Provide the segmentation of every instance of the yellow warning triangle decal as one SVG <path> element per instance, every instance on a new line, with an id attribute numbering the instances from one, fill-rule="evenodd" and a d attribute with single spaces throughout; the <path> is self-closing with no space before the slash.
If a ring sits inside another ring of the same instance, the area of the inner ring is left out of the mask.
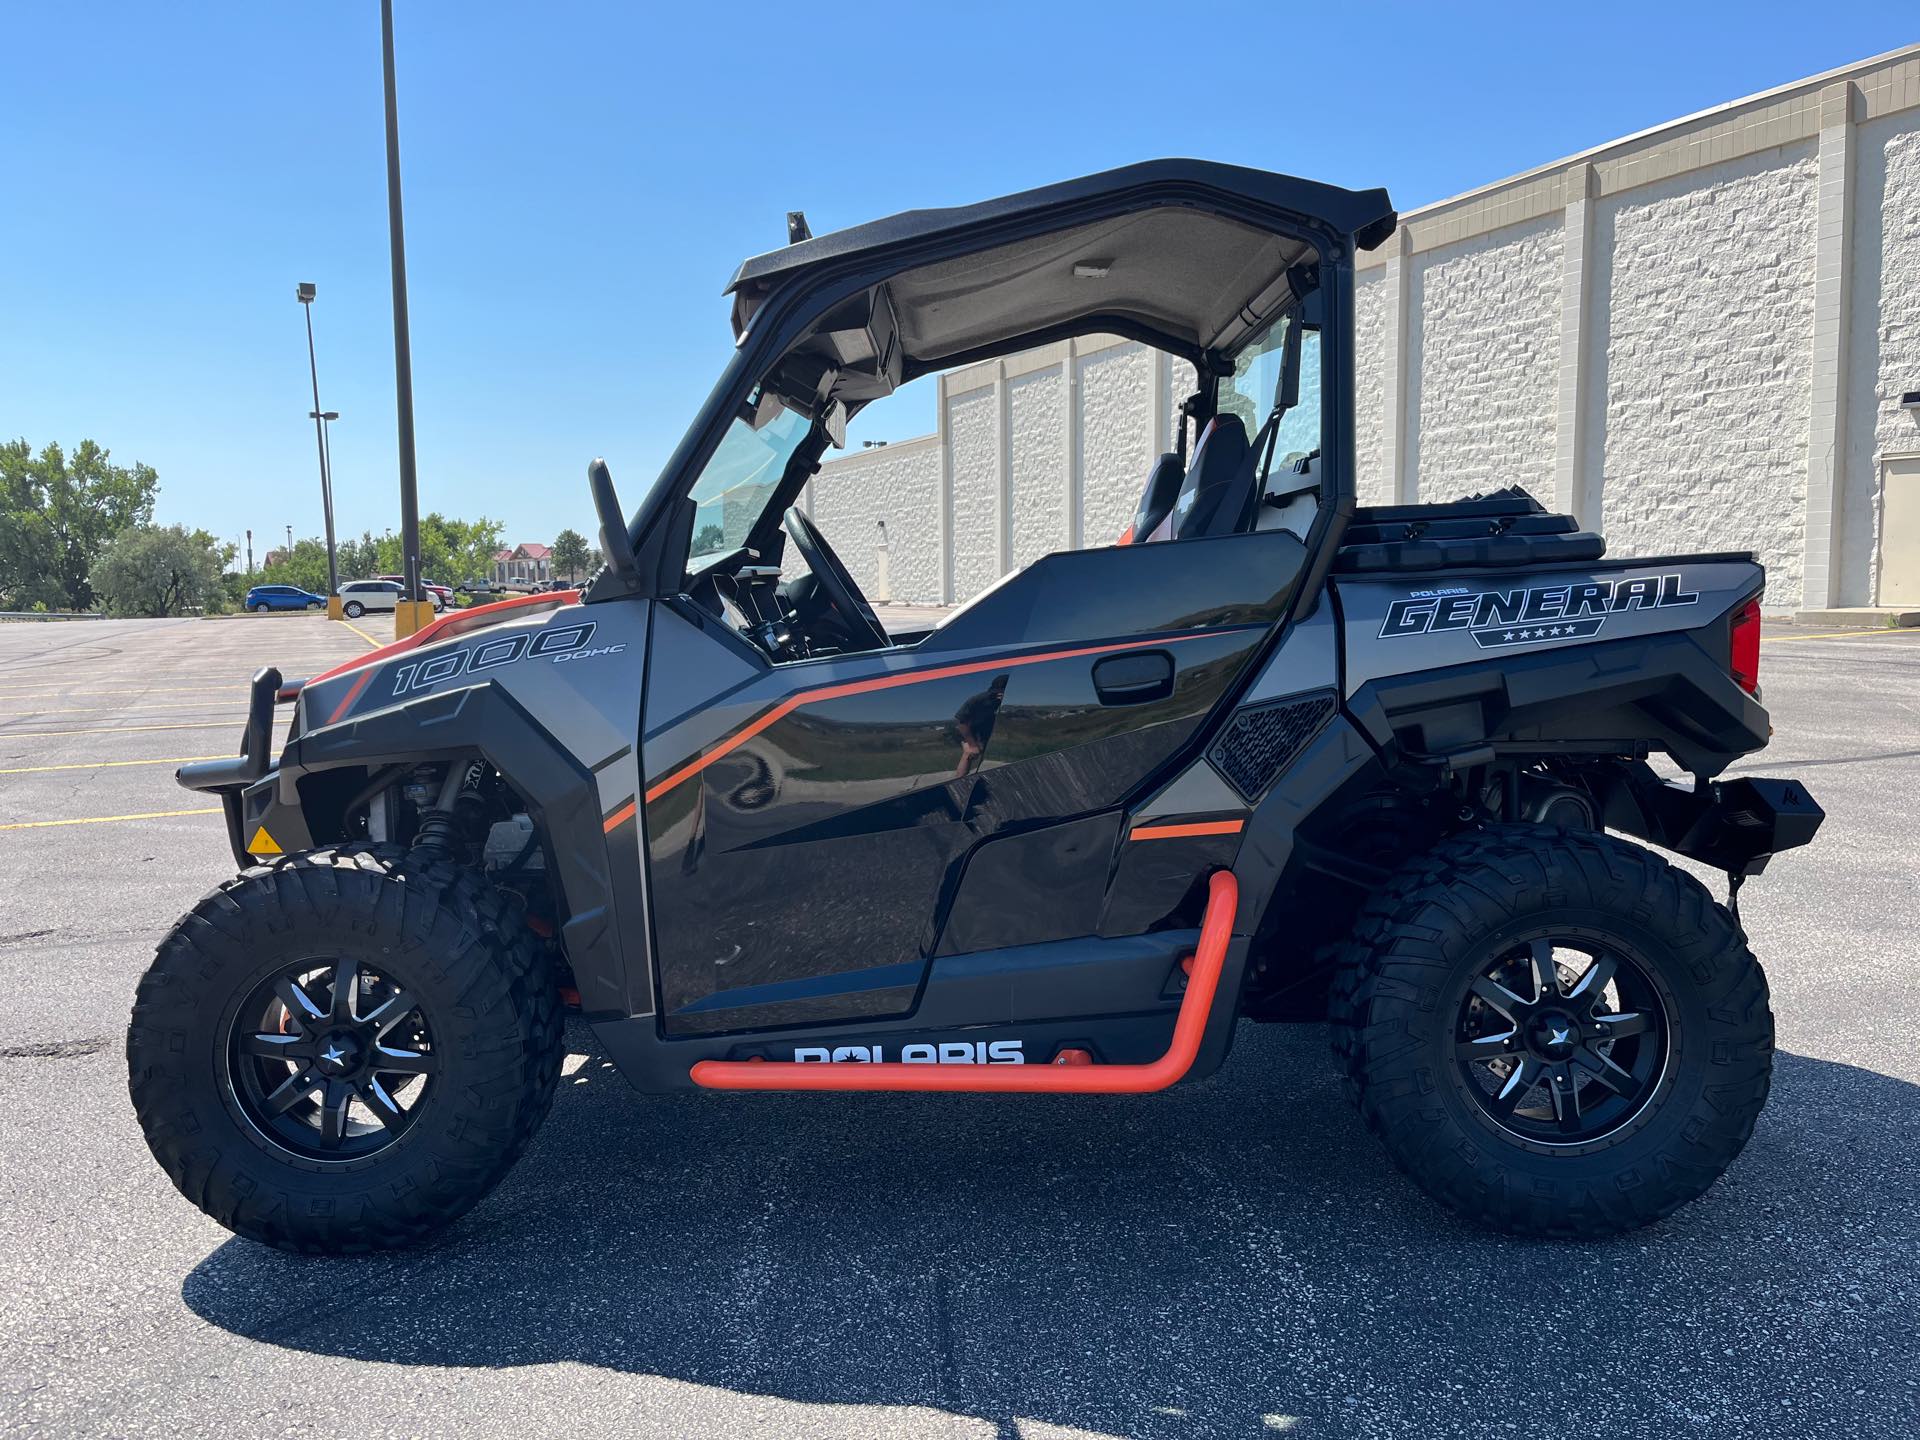
<path id="1" fill-rule="evenodd" d="M 249 847 L 249 852 L 255 856 L 278 855 L 283 853 L 281 846 L 274 840 L 263 825 L 257 832 L 252 843 Z"/>

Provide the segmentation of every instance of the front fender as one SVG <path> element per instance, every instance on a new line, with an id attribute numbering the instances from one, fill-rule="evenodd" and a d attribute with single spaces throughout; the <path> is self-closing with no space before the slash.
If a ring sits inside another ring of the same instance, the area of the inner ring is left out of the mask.
<path id="1" fill-rule="evenodd" d="M 247 815 L 249 827 L 263 820 L 271 832 L 277 819 L 288 834 L 282 848 L 325 842 L 311 833 L 302 812 L 300 781 L 311 774 L 352 765 L 372 772 L 386 766 L 450 761 L 478 754 L 497 769 L 524 801 L 548 842 L 565 922 L 560 932 L 585 1012 L 620 1017 L 653 1013 L 646 944 L 623 942 L 649 934 L 637 847 L 610 845 L 596 777 L 500 684 L 491 681 L 436 693 L 297 735 L 283 749 L 278 770 L 243 797 L 245 803 L 261 791 L 262 816 Z"/>

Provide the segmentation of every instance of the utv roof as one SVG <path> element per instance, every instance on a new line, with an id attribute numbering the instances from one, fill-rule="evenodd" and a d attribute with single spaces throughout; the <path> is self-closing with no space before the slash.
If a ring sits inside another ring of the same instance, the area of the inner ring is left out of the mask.
<path id="1" fill-rule="evenodd" d="M 1384 189 L 1355 190 L 1233 165 L 1185 159 L 1153 160 L 965 206 L 909 211 L 787 246 L 742 262 L 725 291 L 735 296 L 734 329 L 742 332 L 768 294 L 824 268 L 885 260 L 889 253 L 939 252 L 885 284 L 910 373 L 996 347 L 1099 318 L 1188 354 L 1229 345 L 1270 314 L 1289 267 L 1313 255 L 1306 233 L 1331 229 L 1358 248 L 1373 249 L 1391 235 L 1397 218 Z M 1050 213 L 1060 216 L 1059 227 L 1044 226 Z"/>

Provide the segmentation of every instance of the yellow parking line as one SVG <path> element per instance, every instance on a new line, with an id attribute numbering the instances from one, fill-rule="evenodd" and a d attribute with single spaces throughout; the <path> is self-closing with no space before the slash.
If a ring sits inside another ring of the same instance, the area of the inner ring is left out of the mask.
<path id="1" fill-rule="evenodd" d="M 144 695 L 153 693 L 248 694 L 248 687 L 244 685 L 222 686 L 200 685 L 121 687 L 98 686 L 82 681 L 76 681 L 64 687 L 10 691 L 0 688 L 0 700 L 55 698 L 75 694 L 91 697 L 113 694 Z"/>
<path id="2" fill-rule="evenodd" d="M 238 722 L 230 719 L 216 722 L 108 727 L 98 727 L 74 730 L 0 730 L 0 740 L 31 737 L 61 737 L 76 736 L 210 728 L 233 729 Z"/>
<path id="3" fill-rule="evenodd" d="M 94 823 L 108 823 L 213 814 L 220 813 L 221 806 L 193 809 L 157 812 L 148 812 L 102 817 L 88 817 L 35 821 L 0 823 L 0 832 L 28 828 L 41 828 Z"/>
<path id="4" fill-rule="evenodd" d="M 368 642 L 371 647 L 378 648 L 392 642 L 377 639 L 355 625 L 349 620 L 343 618 L 340 623 Z"/>
<path id="5" fill-rule="evenodd" d="M 168 759 L 130 760 L 103 762 L 77 762 L 49 765 L 17 767 L 0 769 L 0 775 L 6 775 L 43 772 L 158 765 L 173 765 L 228 758 L 229 756 L 180 757 Z"/>
<path id="6" fill-rule="evenodd" d="M 123 714 L 132 709 L 170 711 L 230 707 L 234 704 L 230 699 L 221 698 L 202 702 L 145 704 L 131 701 L 123 705 L 101 707 L 56 705 L 40 709 L 23 711 L 10 715 L 0 714 L 0 719 L 19 718 L 42 715 L 88 714 L 93 713 Z M 8 697 L 0 697 L 1 703 Z"/>

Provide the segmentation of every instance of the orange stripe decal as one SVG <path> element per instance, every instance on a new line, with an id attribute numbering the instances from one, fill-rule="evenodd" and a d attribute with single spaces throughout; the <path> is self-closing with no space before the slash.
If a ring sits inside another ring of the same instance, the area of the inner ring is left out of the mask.
<path id="1" fill-rule="evenodd" d="M 691 1066 L 690 1077 L 700 1088 L 783 1091 L 882 1091 L 1028 1093 L 1148 1093 L 1164 1089 L 1185 1076 L 1197 1056 L 1219 984 L 1237 908 L 1237 882 L 1230 870 L 1211 874 L 1208 901 L 1186 993 L 1179 1008 L 1168 1050 L 1157 1059 L 1142 1064 L 950 1065 L 885 1062 L 842 1063 L 751 1061 L 701 1061 Z"/>
<path id="2" fill-rule="evenodd" d="M 644 799 L 649 804 L 802 706 L 883 689 L 1058 660 L 1144 648 L 1156 648 L 1230 632 L 1225 629 L 1006 657 L 918 670 L 903 671 L 801 692 L 783 699 L 712 748 L 677 768 L 646 790 Z"/>
<path id="3" fill-rule="evenodd" d="M 635 801 L 629 800 L 607 817 L 603 823 L 603 833 L 610 833 L 635 815 L 637 807 Z"/>
<path id="4" fill-rule="evenodd" d="M 1129 841 L 1157 840 L 1203 836 L 1237 834 L 1245 827 L 1244 819 L 1227 820 L 1138 827 L 1131 830 L 1128 837 Z"/>
<path id="5" fill-rule="evenodd" d="M 338 722 L 358 699 L 372 677 L 377 667 L 369 666 L 356 679 L 329 716 L 326 723 L 330 725 Z"/>

